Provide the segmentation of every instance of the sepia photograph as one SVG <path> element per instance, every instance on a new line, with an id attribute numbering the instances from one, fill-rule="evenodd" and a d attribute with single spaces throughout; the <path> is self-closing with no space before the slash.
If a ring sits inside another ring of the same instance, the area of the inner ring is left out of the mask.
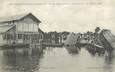
<path id="1" fill-rule="evenodd" d="M 0 0 L 0 72 L 115 72 L 115 1 L 113 0 Z"/>

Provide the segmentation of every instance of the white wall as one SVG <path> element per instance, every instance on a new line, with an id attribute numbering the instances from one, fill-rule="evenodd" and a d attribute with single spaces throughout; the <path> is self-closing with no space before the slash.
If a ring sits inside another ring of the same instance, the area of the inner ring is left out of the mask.
<path id="1" fill-rule="evenodd" d="M 25 20 L 19 21 L 17 24 L 16 22 L 17 26 L 17 31 L 25 31 L 34 32 L 38 32 L 38 27 L 37 23 L 32 20 L 32 19 L 28 17 L 28 18 L 23 19 Z"/>

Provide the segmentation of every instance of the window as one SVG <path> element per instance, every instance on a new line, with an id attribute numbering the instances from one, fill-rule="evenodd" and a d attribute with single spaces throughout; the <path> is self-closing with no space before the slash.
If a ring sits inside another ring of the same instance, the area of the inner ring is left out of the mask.
<path id="1" fill-rule="evenodd" d="M 24 36 L 24 40 L 29 40 L 29 35 L 28 34 L 24 34 L 23 38 Z"/>
<path id="2" fill-rule="evenodd" d="M 18 39 L 22 39 L 22 34 L 18 34 Z"/>
<path id="3" fill-rule="evenodd" d="M 3 36 L 3 40 L 7 39 L 7 34 L 4 34 Z"/>

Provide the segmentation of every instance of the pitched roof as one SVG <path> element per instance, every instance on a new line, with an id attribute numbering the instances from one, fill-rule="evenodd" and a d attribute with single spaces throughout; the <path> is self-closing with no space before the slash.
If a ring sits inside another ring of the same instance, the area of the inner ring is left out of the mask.
<path id="1" fill-rule="evenodd" d="M 5 23 L 13 21 L 17 21 L 22 19 L 28 16 L 30 17 L 35 21 L 40 23 L 41 21 L 37 18 L 31 13 L 28 13 L 26 14 L 14 15 L 15 16 L 4 17 L 0 18 L 0 23 Z"/>
<path id="2" fill-rule="evenodd" d="M 38 27 L 38 32 L 44 34 L 44 32 L 39 28 Z"/>
<path id="3" fill-rule="evenodd" d="M 0 33 L 2 33 L 6 32 L 10 29 L 16 25 L 2 25 L 4 26 L 0 26 Z"/>

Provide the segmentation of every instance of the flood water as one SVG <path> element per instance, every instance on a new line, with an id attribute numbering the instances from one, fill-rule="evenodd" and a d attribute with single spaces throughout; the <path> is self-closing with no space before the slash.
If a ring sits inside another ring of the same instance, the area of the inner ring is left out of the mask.
<path id="1" fill-rule="evenodd" d="M 105 56 L 100 56 L 96 55 L 94 56 L 89 53 L 85 48 L 81 48 L 81 50 L 79 51 L 75 48 L 74 47 L 70 47 L 66 48 L 66 47 L 61 48 L 57 47 L 53 48 L 51 47 L 47 47 L 43 49 L 40 47 L 41 48 L 27 49 L 14 49 L 4 50 L 0 50 L 0 72 L 115 72 L 115 57 L 114 55 L 110 56 L 104 55 Z"/>

